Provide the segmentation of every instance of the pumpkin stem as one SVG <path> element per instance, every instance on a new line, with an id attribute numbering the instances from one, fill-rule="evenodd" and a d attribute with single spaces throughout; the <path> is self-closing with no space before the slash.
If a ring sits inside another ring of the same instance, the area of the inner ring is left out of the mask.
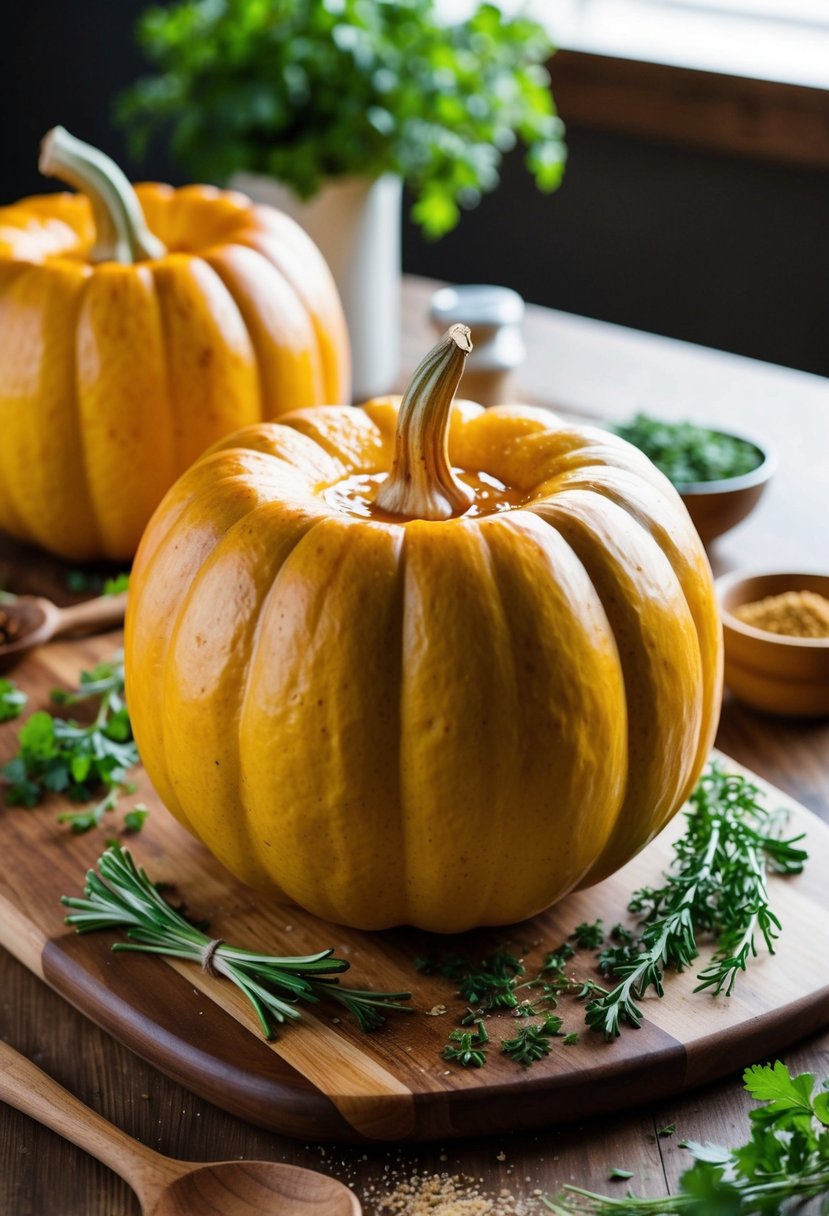
<path id="1" fill-rule="evenodd" d="M 96 228 L 96 241 L 89 255 L 92 262 L 114 261 L 125 264 L 164 256 L 166 248 L 147 226 L 139 200 L 126 176 L 113 160 L 97 149 L 75 138 L 60 125 L 48 131 L 41 144 L 39 168 L 44 175 L 58 178 L 87 195 L 91 204 Z"/>
<path id="2" fill-rule="evenodd" d="M 376 504 L 387 512 L 428 520 L 446 520 L 464 511 L 474 500 L 473 492 L 456 478 L 449 463 L 448 440 L 451 403 L 464 370 L 466 358 L 472 347 L 469 328 L 456 324 L 451 327 L 440 341 L 423 359 L 414 373 L 399 408 L 393 465 L 390 474 L 377 493 Z"/>

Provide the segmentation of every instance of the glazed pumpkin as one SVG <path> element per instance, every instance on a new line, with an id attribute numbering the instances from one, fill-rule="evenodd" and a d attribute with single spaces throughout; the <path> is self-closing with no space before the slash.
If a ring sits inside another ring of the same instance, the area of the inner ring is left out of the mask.
<path id="1" fill-rule="evenodd" d="M 708 562 L 677 493 L 638 450 L 601 429 L 572 427 L 541 408 L 451 403 L 469 343 L 465 328 L 455 327 L 419 367 L 402 403 L 384 398 L 357 408 L 305 409 L 228 437 L 203 457 L 167 495 L 142 540 L 132 578 L 126 637 L 127 694 L 141 757 L 163 801 L 241 880 L 265 891 L 281 893 L 323 918 L 373 930 L 406 922 L 441 933 L 517 921 L 615 870 L 646 844 L 676 812 L 696 781 L 712 744 L 721 694 L 721 638 Z"/>
<path id="2" fill-rule="evenodd" d="M 204 186 L 143 185 L 134 190 L 111 160 L 57 128 L 44 140 L 41 169 L 78 187 L 83 193 L 28 198 L 0 210 L 0 528 L 72 560 L 131 558 L 148 518 L 174 480 L 211 444 L 232 430 L 297 407 L 349 399 L 347 339 L 339 300 L 327 266 L 311 241 L 292 220 L 271 208 L 253 205 L 244 195 Z"/>

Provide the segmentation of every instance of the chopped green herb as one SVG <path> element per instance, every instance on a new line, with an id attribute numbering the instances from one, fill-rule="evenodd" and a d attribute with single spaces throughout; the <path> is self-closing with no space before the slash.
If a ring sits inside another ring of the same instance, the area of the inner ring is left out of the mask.
<path id="1" fill-rule="evenodd" d="M 563 1037 L 563 1045 L 568 1046 L 578 1044 L 580 1037 L 578 1032 L 572 1032 Z"/>
<path id="2" fill-rule="evenodd" d="M 676 1123 L 672 1123 L 660 1129 L 657 1134 L 659 1137 L 664 1138 L 672 1136 L 676 1130 Z"/>
<path id="3" fill-rule="evenodd" d="M 578 947 L 582 949 L 596 949 L 604 943 L 604 932 L 601 917 L 592 923 L 584 922 L 577 926 L 570 937 L 575 940 Z"/>
<path id="4" fill-rule="evenodd" d="M 465 1067 L 482 1067 L 486 1062 L 487 1054 L 484 1048 L 489 1042 L 489 1036 L 482 1018 L 476 1018 L 474 1022 L 476 1029 L 475 1033 L 459 1030 L 453 1030 L 449 1036 L 449 1040 L 443 1050 L 442 1056 L 444 1060 L 456 1062 Z"/>
<path id="5" fill-rule="evenodd" d="M 574 957 L 576 952 L 575 948 L 566 941 L 554 951 L 548 952 L 545 956 L 541 969 L 542 972 L 553 971 L 559 972 L 564 970 L 566 963 Z"/>
<path id="6" fill-rule="evenodd" d="M 521 1028 L 515 1037 L 501 1040 L 502 1051 L 518 1063 L 527 1067 L 550 1053 L 551 1047 L 549 1040 L 542 1027 L 534 1025 L 528 1025 Z"/>
<path id="7" fill-rule="evenodd" d="M 130 576 L 128 572 L 124 572 L 105 580 L 103 587 L 103 595 L 112 596 L 127 591 L 129 587 Z"/>
<path id="8" fill-rule="evenodd" d="M 0 681 L 0 722 L 10 721 L 18 717 L 24 709 L 28 699 L 27 694 L 23 691 L 11 679 L 3 678 Z"/>
<path id="9" fill-rule="evenodd" d="M 149 813 L 148 809 L 144 804 L 139 804 L 125 814 L 124 819 L 124 829 L 126 833 L 135 834 L 141 831 Z"/>
<path id="10" fill-rule="evenodd" d="M 762 463 L 763 454 L 755 445 L 745 440 L 686 422 L 673 423 L 659 420 L 640 413 L 629 423 L 615 427 L 615 433 L 641 450 L 676 486 L 727 479 L 751 472 Z"/>
<path id="11" fill-rule="evenodd" d="M 626 1180 L 632 1178 L 634 1175 L 634 1171 L 625 1170 L 618 1167 L 612 1167 L 609 1173 L 609 1178 L 613 1180 Z"/>
<path id="12" fill-rule="evenodd" d="M 331 949 L 307 956 L 291 957 L 270 956 L 212 940 L 169 905 L 143 869 L 136 866 L 128 850 L 113 845 L 102 854 L 96 870 L 88 870 L 83 898 L 63 897 L 61 902 L 73 911 L 64 919 L 80 933 L 113 928 L 125 929 L 129 942 L 115 942 L 112 950 L 145 952 L 192 960 L 204 966 L 209 957 L 211 973 L 230 979 L 251 1002 L 266 1036 L 272 1037 L 277 1023 L 300 1018 L 297 1002 L 318 1003 L 322 1000 L 334 1000 L 352 1013 L 364 1031 L 373 1031 L 383 1024 L 388 1011 L 411 1012 L 411 1007 L 398 1003 L 411 998 L 409 993 L 386 993 L 340 987 L 337 976 L 349 968 L 348 961 L 333 958 Z"/>
<path id="13" fill-rule="evenodd" d="M 54 717 L 45 711 L 37 711 L 23 725 L 18 734 L 19 751 L 0 771 L 9 786 L 6 795 L 6 804 L 33 807 L 49 792 L 63 793 L 73 801 L 89 802 L 100 788 L 125 787 L 127 772 L 139 761 L 124 696 L 123 660 L 120 652 L 111 660 L 81 674 L 79 688 L 73 691 L 53 690 L 52 700 L 67 707 L 99 697 L 98 711 L 91 725 L 80 725 L 74 720 Z"/>
<path id="14" fill-rule="evenodd" d="M 79 834 L 84 833 L 96 827 L 100 826 L 105 812 L 114 810 L 117 800 L 117 794 L 116 790 L 111 790 L 106 797 L 90 808 L 75 812 L 67 812 L 58 816 L 58 823 L 69 823 L 72 833 Z"/>

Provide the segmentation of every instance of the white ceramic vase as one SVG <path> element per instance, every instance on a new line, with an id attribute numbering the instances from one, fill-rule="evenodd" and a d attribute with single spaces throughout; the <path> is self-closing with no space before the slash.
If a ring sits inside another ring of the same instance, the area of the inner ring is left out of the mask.
<path id="1" fill-rule="evenodd" d="M 392 173 L 373 180 L 355 177 L 333 181 L 307 202 L 299 199 L 291 189 L 271 179 L 254 174 L 240 173 L 235 176 L 231 184 L 257 201 L 275 206 L 295 219 L 313 239 L 331 268 L 343 303 L 350 336 L 352 359 L 353 395 L 356 402 L 392 391 L 397 381 L 400 354 L 401 240 L 401 208 L 402 182 Z"/>

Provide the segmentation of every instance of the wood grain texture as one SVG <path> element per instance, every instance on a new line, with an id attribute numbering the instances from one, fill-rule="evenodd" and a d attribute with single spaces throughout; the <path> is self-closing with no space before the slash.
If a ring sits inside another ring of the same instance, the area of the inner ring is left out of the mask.
<path id="1" fill-rule="evenodd" d="M 0 851 L 7 862 L 0 879 L 0 941 L 80 1010 L 173 1079 L 238 1116 L 289 1135 L 360 1141 L 430 1139 L 547 1126 L 638 1102 L 669 1097 L 690 1085 L 705 1083 L 765 1053 L 777 1051 L 824 1024 L 829 1006 L 829 934 L 810 930 L 825 921 L 829 895 L 819 877 L 829 865 L 829 832 L 819 820 L 772 790 L 769 799 L 788 803 L 794 832 L 806 831 L 811 860 L 804 876 L 774 882 L 774 901 L 787 931 L 786 950 L 757 962 L 729 1001 L 693 995 L 697 969 L 669 979 L 667 1000 L 646 999 L 644 1028 L 611 1044 L 586 1031 L 575 1047 L 559 1046 L 529 1074 L 495 1050 L 484 1070 L 447 1069 L 440 1055 L 453 1019 L 423 1015 L 440 1004 L 455 1005 L 452 982 L 415 972 L 414 957 L 448 950 L 479 958 L 505 945 L 525 959 L 528 972 L 580 922 L 600 917 L 609 925 L 622 918 L 630 890 L 657 882 L 670 857 L 670 840 L 681 828 L 681 818 L 619 873 L 522 925 L 447 939 L 409 930 L 371 934 L 326 924 L 295 907 L 269 902 L 240 885 L 167 813 L 139 770 L 137 796 L 151 808 L 146 825 L 129 849 L 155 880 L 172 883 L 196 919 L 207 918 L 213 936 L 280 955 L 309 953 L 331 945 L 354 966 L 346 982 L 392 991 L 413 988 L 414 1016 L 390 1018 L 382 1032 L 366 1036 L 333 1009 L 308 1012 L 270 1044 L 263 1040 L 252 1010 L 236 987 L 185 962 L 110 952 L 116 934 L 78 935 L 64 926 L 60 895 L 76 893 L 103 848 L 108 828 L 73 837 L 55 816 L 66 807 L 58 796 L 33 811 L 9 808 L 0 822 Z M 112 654 L 121 635 L 54 644 L 29 656 L 17 671 L 32 710 L 48 705 L 49 690 L 61 679 L 76 683 L 80 670 Z M 12 723 L 0 730 L 0 760 L 13 753 L 16 731 Z M 507 1014 L 489 1026 L 493 1039 L 514 1034 L 515 1021 Z M 568 1029 L 581 1024 L 581 1008 L 573 1006 Z M 592 973 L 589 954 L 580 965 L 585 975 Z"/>

